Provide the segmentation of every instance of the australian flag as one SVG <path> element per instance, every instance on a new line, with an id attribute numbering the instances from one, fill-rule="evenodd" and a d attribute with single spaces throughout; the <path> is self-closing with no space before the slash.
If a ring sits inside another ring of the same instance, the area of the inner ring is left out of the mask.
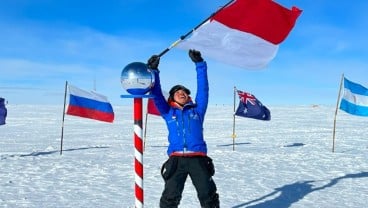
<path id="1" fill-rule="evenodd" d="M 238 90 L 237 91 L 240 101 L 238 107 L 235 113 L 235 115 L 245 117 L 262 120 L 269 120 L 271 119 L 271 115 L 269 109 L 265 106 L 253 95 L 249 93 Z"/>

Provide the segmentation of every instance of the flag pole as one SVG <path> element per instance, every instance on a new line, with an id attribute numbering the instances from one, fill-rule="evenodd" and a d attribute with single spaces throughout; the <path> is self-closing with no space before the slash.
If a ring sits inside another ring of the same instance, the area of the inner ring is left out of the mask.
<path id="1" fill-rule="evenodd" d="M 63 111 L 62 122 L 62 129 L 61 136 L 60 151 L 60 155 L 62 155 L 63 143 L 63 139 L 64 125 L 65 115 L 66 99 L 67 89 L 68 83 L 66 80 L 65 86 L 64 101 Z"/>
<path id="2" fill-rule="evenodd" d="M 334 152 L 335 146 L 335 134 L 336 124 L 336 120 L 338 109 L 339 102 L 341 94 L 342 84 L 344 79 L 344 75 L 343 73 L 341 79 L 340 84 L 338 96 L 336 107 L 334 118 L 334 124 L 333 133 L 333 137 L 332 152 Z"/>
<path id="3" fill-rule="evenodd" d="M 235 129 L 235 106 L 236 92 L 236 88 L 234 85 L 234 97 L 233 102 L 234 100 L 233 104 L 234 102 L 233 107 L 233 132 L 232 136 L 233 142 L 233 152 L 235 149 L 235 136 L 236 138 Z"/>
<path id="4" fill-rule="evenodd" d="M 188 32 L 184 35 L 183 35 L 177 40 L 173 43 L 167 48 L 162 51 L 158 56 L 160 57 L 164 55 L 166 53 L 172 48 L 174 47 L 187 37 L 194 31 L 197 29 L 206 22 L 210 19 L 216 14 L 222 10 L 224 8 L 231 4 L 231 3 L 236 0 L 231 0 L 219 9 L 213 13 L 207 18 L 204 20 L 194 28 Z"/>
<path id="5" fill-rule="evenodd" d="M 147 126 L 148 112 L 148 103 L 147 106 L 145 116 L 144 131 L 144 137 L 143 148 L 143 152 L 145 148 L 146 138 Z"/>

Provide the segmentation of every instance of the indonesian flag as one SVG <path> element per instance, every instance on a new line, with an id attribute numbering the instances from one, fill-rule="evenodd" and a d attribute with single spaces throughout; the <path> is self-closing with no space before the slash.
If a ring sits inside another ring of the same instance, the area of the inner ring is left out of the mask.
<path id="1" fill-rule="evenodd" d="M 297 19 L 303 11 L 295 7 L 290 10 L 271 0 L 234 0 L 236 1 L 224 8 L 217 13 L 209 20 L 202 25 L 196 30 L 192 34 L 188 39 L 181 41 L 178 47 L 182 49 L 195 49 L 200 51 L 204 57 L 209 57 L 222 62 L 243 68 L 256 69 L 264 68 L 276 55 L 280 43 L 284 41 L 294 26 Z"/>

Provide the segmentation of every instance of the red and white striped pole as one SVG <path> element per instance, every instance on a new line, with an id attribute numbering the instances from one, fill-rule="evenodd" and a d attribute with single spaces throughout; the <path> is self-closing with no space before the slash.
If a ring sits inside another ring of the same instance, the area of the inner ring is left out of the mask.
<path id="1" fill-rule="evenodd" d="M 143 111 L 142 102 L 142 98 L 134 98 L 134 137 L 135 155 L 135 159 L 134 163 L 135 169 L 135 207 L 138 208 L 143 208 L 144 201 L 143 176 L 143 145 L 142 134 L 143 130 L 142 125 Z"/>
<path id="2" fill-rule="evenodd" d="M 150 94 L 146 95 L 151 89 L 154 83 L 154 74 L 148 69 L 146 64 L 139 62 L 134 62 L 127 65 L 123 70 L 121 74 L 121 81 L 123 88 L 127 90 L 130 95 L 121 95 L 120 98 L 134 98 L 134 145 L 135 149 L 134 152 L 135 160 L 134 158 L 135 180 L 135 208 L 143 208 L 144 202 L 143 175 L 143 148 L 144 148 L 142 136 L 143 134 L 143 108 L 142 104 L 143 102 L 143 98 L 150 98 L 154 97 Z"/>

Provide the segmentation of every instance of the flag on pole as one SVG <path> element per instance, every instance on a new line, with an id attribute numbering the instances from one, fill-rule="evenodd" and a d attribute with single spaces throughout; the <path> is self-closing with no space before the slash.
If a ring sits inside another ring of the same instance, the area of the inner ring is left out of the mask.
<path id="1" fill-rule="evenodd" d="M 147 102 L 147 113 L 150 114 L 160 116 L 160 113 L 155 104 L 153 98 L 149 98 Z M 163 91 L 163 94 L 166 100 L 168 99 L 169 95 L 169 93 L 165 91 Z"/>
<path id="2" fill-rule="evenodd" d="M 97 93 L 92 91 L 91 92 L 85 91 L 74 86 L 68 85 L 70 97 L 69 98 L 69 103 L 68 108 L 66 114 L 71 115 L 103 121 L 108 122 L 113 122 L 114 118 L 114 114 L 113 109 L 106 96 Z"/>
<path id="3" fill-rule="evenodd" d="M 147 113 L 150 114 L 159 116 L 160 114 L 160 113 L 157 108 L 154 102 L 153 98 L 149 98 L 147 102 Z"/>
<path id="4" fill-rule="evenodd" d="M 364 116 L 368 116 L 368 89 L 365 87 L 357 83 L 355 83 L 349 80 L 344 77 L 344 83 L 343 96 L 340 103 L 340 109 L 348 113 L 353 115 Z"/>
<path id="5" fill-rule="evenodd" d="M 269 109 L 260 102 L 255 96 L 250 93 L 237 90 L 238 95 L 240 100 L 238 107 L 235 113 L 235 115 L 243 117 L 246 117 L 261 120 L 271 120 L 271 115 Z"/>
<path id="6" fill-rule="evenodd" d="M 303 10 L 294 7 L 290 10 L 271 0 L 236 0 L 233 3 L 221 10 L 192 33 L 192 36 L 185 40 L 181 41 L 178 47 L 182 49 L 195 49 L 201 51 L 202 55 L 229 64 L 244 68 L 257 69 L 264 68 L 276 55 L 280 43 L 284 41 L 294 26 L 297 19 Z"/>

